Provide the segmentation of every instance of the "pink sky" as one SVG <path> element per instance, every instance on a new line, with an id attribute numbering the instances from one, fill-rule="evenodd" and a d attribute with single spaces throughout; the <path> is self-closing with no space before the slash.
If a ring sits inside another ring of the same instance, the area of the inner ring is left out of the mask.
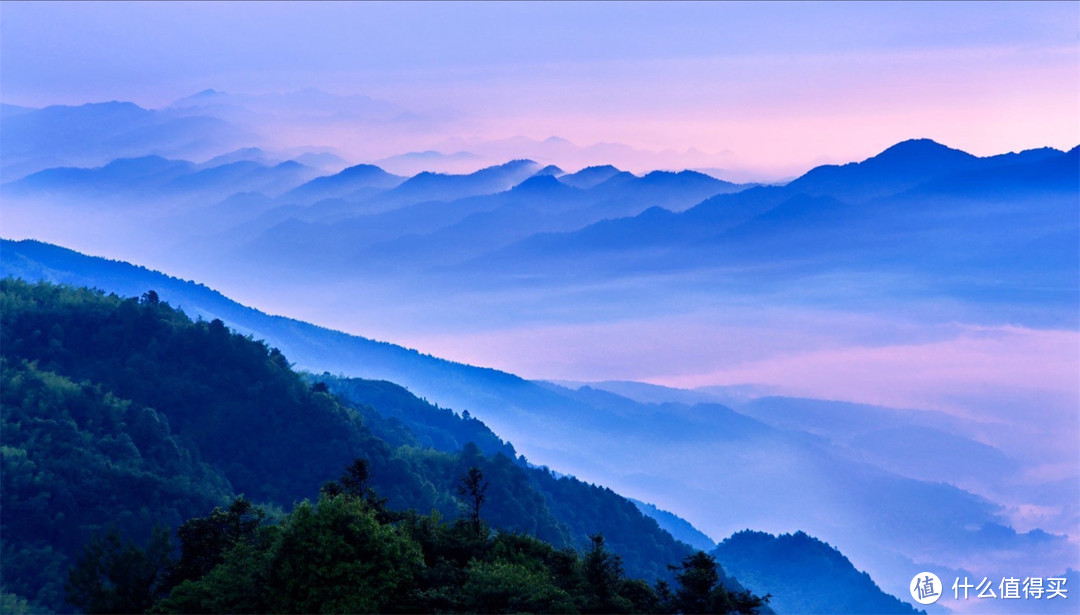
<path id="1" fill-rule="evenodd" d="M 612 141 L 649 151 L 697 149 L 712 157 L 704 162 L 781 177 L 797 174 L 818 163 L 864 159 L 906 138 L 927 137 L 981 155 L 1045 146 L 1069 149 L 1080 141 L 1080 48 L 1076 43 L 1080 9 L 1075 3 L 843 3 L 417 4 L 274 3 L 132 4 L 4 3 L 0 37 L 5 103 L 39 105 L 121 99 L 156 108 L 206 88 L 247 93 L 279 92 L 311 87 L 338 94 L 364 94 L 396 103 L 428 121 L 421 132 L 337 123 L 266 134 L 293 135 L 285 145 L 331 144 L 357 160 L 370 161 L 413 149 L 428 149 L 452 137 L 488 140 L 521 135 L 539 140 L 558 135 L 582 146 Z"/>

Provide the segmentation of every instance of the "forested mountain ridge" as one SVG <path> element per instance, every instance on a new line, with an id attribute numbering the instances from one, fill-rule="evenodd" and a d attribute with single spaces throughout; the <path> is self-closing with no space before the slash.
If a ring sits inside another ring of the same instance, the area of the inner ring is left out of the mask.
<path id="1" fill-rule="evenodd" d="M 558 547 L 586 548 L 591 534 L 603 533 L 612 552 L 622 557 L 628 574 L 654 579 L 670 576 L 667 566 L 688 557 L 691 549 L 673 538 L 613 491 L 530 467 L 500 452 L 488 455 L 471 443 L 452 453 L 454 434 L 491 433 L 481 423 L 429 405 L 386 383 L 329 380 L 346 395 L 396 407 L 387 413 L 331 395 L 325 381 L 304 382 L 278 350 L 229 331 L 220 320 L 194 322 L 159 299 L 155 291 L 130 300 L 89 290 L 3 279 L 2 283 L 3 453 L 3 514 L 4 591 L 53 608 L 63 608 L 63 573 L 89 539 L 113 526 L 138 543 L 149 539 L 156 525 L 173 526 L 238 494 L 279 508 L 316 495 L 320 486 L 358 456 L 371 468 L 371 485 L 394 509 L 436 510 L 449 519 L 461 514 L 454 484 L 468 467 L 480 468 L 490 485 L 483 519 L 499 530 L 529 533 Z M 394 412 L 441 417 L 416 434 Z M 484 448 L 514 451 L 491 434 Z M 445 450 L 421 447 L 424 440 Z"/>
<path id="2" fill-rule="evenodd" d="M 903 551 L 917 541 L 969 550 L 973 528 L 1002 526 L 992 503 L 938 483 L 906 480 L 889 464 L 877 469 L 845 460 L 845 450 L 807 432 L 805 426 L 772 425 L 768 416 L 706 404 L 636 404 L 625 398 L 527 381 L 509 373 L 455 363 L 390 344 L 354 336 L 283 317 L 270 316 L 234 302 L 209 288 L 126 263 L 90 257 L 59 247 L 31 241 L 1 243 L 0 273 L 97 287 L 132 296 L 155 287 L 161 297 L 206 320 L 219 318 L 238 330 L 268 340 L 293 361 L 315 373 L 327 371 L 406 385 L 410 392 L 459 411 L 467 410 L 535 461 L 676 511 L 716 539 L 747 527 L 777 531 L 803 529 L 838 546 L 861 568 L 897 596 L 907 589 L 887 583 L 903 576 L 912 563 L 901 560 L 892 568 L 873 568 L 874 553 Z M 882 515 L 889 515 L 900 532 L 863 541 L 845 539 Z M 698 463 L 727 468 L 723 482 L 706 473 L 688 474 L 684 469 L 691 446 Z M 925 412 L 932 425 L 961 437 L 967 428 L 939 421 L 947 417 Z M 659 429 L 693 435 L 693 442 L 668 443 L 656 438 Z M 486 453 L 491 453 L 480 432 L 468 432 Z M 883 500 L 882 493 L 902 489 L 903 498 Z M 823 494 L 845 493 L 844 501 L 832 503 Z M 1019 548 L 1028 538 L 1023 533 L 1010 540 Z M 943 511 L 931 524 L 926 511 Z M 383 423 L 381 419 L 367 423 L 374 430 Z M 866 516 L 853 515 L 853 505 Z"/>
<path id="3" fill-rule="evenodd" d="M 727 538 L 711 552 L 726 570 L 737 575 L 752 589 L 768 587 L 773 594 L 772 607 L 779 613 L 800 613 L 806 615 L 821 613 L 841 614 L 854 613 L 904 614 L 925 613 L 882 591 L 865 572 L 860 572 L 835 548 L 802 532 L 775 536 L 762 532 L 746 530 Z"/>

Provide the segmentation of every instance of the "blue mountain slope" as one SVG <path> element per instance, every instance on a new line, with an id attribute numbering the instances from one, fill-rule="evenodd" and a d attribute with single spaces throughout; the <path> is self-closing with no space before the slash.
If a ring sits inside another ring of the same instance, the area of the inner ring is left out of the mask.
<path id="1" fill-rule="evenodd" d="M 708 552 L 716 548 L 716 543 L 710 538 L 698 530 L 685 520 L 668 511 L 662 510 L 653 505 L 635 500 L 631 500 L 642 513 L 656 520 L 659 526 L 676 538 L 696 549 Z"/>
<path id="2" fill-rule="evenodd" d="M 374 184 L 357 187 L 355 191 L 338 199 L 325 199 L 315 203 L 303 213 L 303 220 L 332 227 L 340 222 L 361 222 L 357 226 L 370 230 L 377 236 L 390 237 L 407 233 L 423 233 L 458 221 L 470 214 L 494 209 L 508 201 L 515 205 L 519 200 L 542 199 L 548 202 L 560 202 L 574 199 L 578 191 L 561 184 L 551 175 L 538 172 L 509 190 L 488 194 L 484 188 L 480 194 L 453 199 L 448 203 L 445 199 L 423 200 L 410 204 L 406 198 L 403 205 L 389 211 L 370 213 L 366 199 L 376 200 L 381 188 L 366 195 L 360 191 L 364 188 L 377 188 Z M 454 182 L 470 176 L 439 176 L 445 181 Z M 384 198 L 392 200 L 401 196 L 387 194 Z M 362 243 L 365 235 L 362 230 L 357 239 Z M 283 201 L 291 200 L 291 194 L 283 197 Z"/>
<path id="3" fill-rule="evenodd" d="M 424 172 L 410 178 L 386 195 L 387 200 L 398 203 L 406 202 L 415 203 L 434 200 L 449 201 L 470 196 L 495 193 L 507 190 L 532 176 L 542 167 L 530 160 L 515 160 L 504 164 L 485 168 L 467 175 L 449 175 Z"/>
<path id="4" fill-rule="evenodd" d="M 237 161 L 207 168 L 192 174 L 179 177 L 165 186 L 165 190 L 213 195 L 219 194 L 260 193 L 269 196 L 275 196 L 304 182 L 319 171 L 293 161 L 285 161 L 271 166 L 251 161 Z"/>
<path id="5" fill-rule="evenodd" d="M 450 453 L 458 452 L 471 442 L 487 455 L 492 456 L 500 453 L 511 459 L 517 459 L 517 453 L 511 444 L 502 440 L 480 421 L 467 415 L 460 416 L 450 409 L 427 403 L 417 398 L 402 387 L 392 382 L 338 377 L 326 374 L 309 376 L 309 380 L 326 384 L 331 392 L 365 408 L 370 407 L 374 411 L 367 414 L 369 428 L 386 441 L 400 445 L 418 445 Z M 414 436 L 415 443 L 402 433 L 403 427 Z M 377 424 L 371 419 L 375 414 L 385 419 Z"/>
<path id="6" fill-rule="evenodd" d="M 853 437 L 847 442 L 859 458 L 907 476 L 924 480 L 933 480 L 941 476 L 942 468 L 948 468 L 948 476 L 953 482 L 984 481 L 988 477 L 995 477 L 999 480 L 1005 480 L 1009 477 L 1019 478 L 1020 464 L 998 449 L 966 437 L 926 427 L 906 425 L 898 427 L 871 430 Z"/>
<path id="7" fill-rule="evenodd" d="M 1055 157 L 1063 152 L 1060 150 L 1049 147 L 1039 148 L 1007 153 L 994 156 L 986 157 L 985 160 L 994 164 L 1003 166 L 1008 164 L 1025 163 L 1032 163 Z"/>
<path id="8" fill-rule="evenodd" d="M 126 295 L 140 295 L 150 289 L 156 290 L 162 298 L 194 317 L 219 318 L 240 332 L 253 334 L 284 351 L 303 368 L 316 372 L 328 371 L 400 383 L 421 395 L 440 390 L 440 402 L 456 408 L 466 409 L 512 399 L 519 403 L 504 405 L 508 416 L 520 411 L 520 405 L 538 404 L 549 409 L 553 418 L 578 409 L 569 399 L 508 373 L 451 362 L 399 346 L 334 331 L 292 319 L 269 315 L 241 305 L 204 286 L 126 263 L 91 257 L 41 242 L 3 240 L 0 244 L 0 273 L 30 280 L 42 279 L 58 283 L 95 287 Z"/>
<path id="9" fill-rule="evenodd" d="M 457 175 L 423 172 L 406 179 L 393 176 L 393 183 L 386 179 L 378 167 L 359 165 L 330 178 L 320 178 L 296 193 L 282 198 L 283 204 L 314 203 L 321 199 L 341 199 L 345 202 L 327 208 L 327 214 L 336 215 L 345 212 L 355 215 L 376 214 L 419 203 L 452 201 L 473 196 L 495 194 L 509 189 L 534 175 L 541 167 L 531 160 L 515 160 L 504 164 L 485 168 L 470 174 Z M 350 179 L 350 174 L 355 175 L 357 179 Z"/>
<path id="10" fill-rule="evenodd" d="M 535 173 L 533 177 L 544 176 L 550 176 L 557 177 L 565 174 L 565 172 L 559 167 L 555 165 L 547 165 Z"/>
<path id="11" fill-rule="evenodd" d="M 263 149 L 258 147 L 243 147 L 214 157 L 202 163 L 200 166 L 207 168 L 215 167 L 231 163 L 244 161 L 255 162 L 269 166 L 281 161 Z"/>
<path id="12" fill-rule="evenodd" d="M 970 154 L 944 146 L 928 139 L 917 139 L 902 142 L 865 161 L 838 166 L 830 165 L 817 167 L 786 185 L 790 191 L 814 196 L 827 195 L 853 202 L 860 202 L 892 194 L 936 178 L 977 168 L 980 162 L 978 158 Z"/>
<path id="13" fill-rule="evenodd" d="M 581 194 L 581 191 L 564 184 L 557 179 L 554 173 L 546 173 L 542 170 L 528 179 L 513 187 L 509 192 L 516 195 L 527 195 L 533 197 L 555 200 L 563 200 Z"/>
<path id="14" fill-rule="evenodd" d="M 46 169 L 4 186 L 6 192 L 17 195 L 44 194 L 63 192 L 76 192 L 84 195 L 86 191 L 102 192 L 109 191 L 132 191 L 166 182 L 194 170 L 195 165 L 186 161 L 168 160 L 159 156 L 147 156 L 138 158 L 117 159 L 99 168 L 83 168 L 63 167 Z"/>
<path id="15" fill-rule="evenodd" d="M 907 191 L 902 195 L 947 194 L 959 197 L 1000 199 L 1026 195 L 1036 189 L 1043 194 L 1069 193 L 1075 195 L 1080 188 L 1080 149 L 1076 148 L 1066 152 L 1045 148 L 1016 154 L 991 157 L 983 160 L 994 162 L 971 170 L 934 179 Z"/>
<path id="16" fill-rule="evenodd" d="M 603 200 L 618 206 L 609 207 L 610 217 L 622 217 L 636 214 L 650 207 L 659 207 L 673 211 L 684 211 L 716 195 L 742 191 L 746 186 L 730 183 L 693 171 L 670 172 L 654 171 L 640 178 L 628 173 L 619 173 L 588 189 L 588 193 L 598 200 Z"/>
<path id="17" fill-rule="evenodd" d="M 282 196 L 284 201 L 307 204 L 326 199 L 344 197 L 366 188 L 381 190 L 389 190 L 401 184 L 406 178 L 391 174 L 376 166 L 363 164 L 347 168 L 336 174 L 317 178 L 295 188 Z"/>
<path id="18" fill-rule="evenodd" d="M 918 139 L 901 142 L 864 161 L 837 166 L 828 165 L 815 168 L 788 184 L 786 190 L 815 196 L 828 195 L 849 202 L 858 203 L 897 194 L 924 184 L 940 186 L 955 182 L 947 178 L 954 176 L 967 176 L 971 180 L 956 187 L 976 191 L 974 195 L 993 194 L 1000 183 L 991 181 L 1000 170 L 1011 168 L 1014 179 L 1022 179 L 1015 174 L 1016 165 L 1036 165 L 1063 161 L 1060 150 L 1044 148 L 980 158 L 959 150 L 953 149 L 928 139 Z M 1022 178 L 1023 181 L 1041 181 L 1046 178 L 1033 174 Z"/>
<path id="19" fill-rule="evenodd" d="M 1002 440 L 1001 426 L 958 418 L 941 412 L 921 410 L 900 410 L 856 403 L 779 397 L 761 397 L 738 405 L 739 412 L 779 429 L 810 433 L 834 444 L 850 458 L 869 463 L 907 477 L 931 481 L 940 479 L 945 467 L 950 481 L 956 484 L 980 486 L 985 491 L 999 482 L 1022 481 L 1021 468 L 1017 461 L 1001 450 L 978 441 L 981 436 L 992 435 L 994 440 Z"/>
<path id="20" fill-rule="evenodd" d="M 872 235 L 851 233 L 845 224 L 855 214 L 852 206 L 828 196 L 813 197 L 797 194 L 764 213 L 736 226 L 701 240 L 690 246 L 690 250 L 705 251 L 715 254 L 718 261 L 744 263 L 751 261 L 771 266 L 795 264 L 800 267 L 810 266 L 820 268 L 835 260 L 853 252 L 862 256 L 867 249 L 873 249 L 880 239 Z"/>
<path id="21" fill-rule="evenodd" d="M 482 249 L 493 241 L 509 241 L 521 237 L 513 232 L 535 221 L 559 224 L 564 219 L 575 220 L 575 216 L 557 217 L 562 213 L 571 212 L 588 202 L 582 192 L 559 183 L 551 176 L 535 176 L 510 189 L 496 194 L 467 197 L 450 202 L 432 201 L 408 205 L 378 213 L 356 215 L 356 210 L 364 205 L 341 200 L 335 202 L 323 201 L 303 210 L 293 211 L 288 218 L 269 227 L 262 234 L 243 242 L 242 253 L 280 267 L 317 267 L 323 272 L 355 271 L 356 263 L 361 262 L 367 267 L 410 267 L 418 263 L 447 259 L 447 249 L 454 245 L 473 250 Z"/>
<path id="22" fill-rule="evenodd" d="M 284 257 L 282 267 L 310 266 L 326 272 L 338 269 L 353 271 L 356 262 L 368 267 L 414 270 L 464 261 L 536 234 L 571 231 L 605 219 L 633 215 L 658 204 L 681 209 L 722 191 L 742 188 L 695 172 L 653 173 L 641 178 L 621 173 L 587 190 L 572 188 L 550 175 L 536 174 L 506 191 L 444 202 L 440 201 L 401 206 L 387 212 L 356 216 L 369 205 L 345 201 L 317 203 L 301 213 L 303 221 L 288 221 L 270 229 L 242 252 L 260 260 Z M 373 197 L 371 202 L 390 198 L 395 191 Z M 455 175 L 442 177 L 447 182 Z"/>
<path id="23" fill-rule="evenodd" d="M 760 187 L 714 197 L 678 215 L 651 209 L 631 218 L 606 220 L 570 233 L 536 235 L 467 264 L 460 271 L 516 276 L 522 273 L 558 281 L 568 276 L 601 278 L 646 272 L 737 271 L 768 271 L 770 277 L 744 277 L 743 283 L 756 285 L 830 271 L 885 272 L 892 276 L 916 276 L 918 283 L 910 289 L 980 301 L 1067 304 L 1077 299 L 1076 235 L 1080 208 L 1080 163 L 1075 150 L 980 159 L 927 142 L 912 142 L 858 165 L 832 168 L 826 176 L 858 180 L 907 173 L 908 181 L 889 181 L 893 195 L 855 203 L 826 193 L 816 196 L 799 191 L 800 187 L 823 191 L 828 182 L 797 181 L 785 187 Z M 833 191 L 840 195 L 851 193 L 842 181 Z M 927 162 L 910 155 L 923 151 Z M 910 182 L 934 176 L 915 186 Z"/>
<path id="24" fill-rule="evenodd" d="M 34 108 L 8 104 L 6 103 L 0 103 L 0 119 L 6 119 L 34 111 Z"/>
<path id="25" fill-rule="evenodd" d="M 731 194 L 721 194 L 708 199 L 678 215 L 661 207 L 651 207 L 636 215 L 615 217 L 603 220 L 572 232 L 538 234 L 463 266 L 464 271 L 568 272 L 613 271 L 604 259 L 616 258 L 617 270 L 626 270 L 628 261 L 647 270 L 662 266 L 655 254 L 668 252 L 681 245 L 700 240 L 750 219 L 782 202 L 788 196 L 782 190 L 770 187 L 758 187 Z M 565 267 L 566 263 L 575 263 L 575 268 Z"/>
<path id="26" fill-rule="evenodd" d="M 593 187 L 621 173 L 619 169 L 611 165 L 604 165 L 587 167 L 577 172 L 560 176 L 559 181 L 569 186 L 584 189 Z"/>
<path id="27" fill-rule="evenodd" d="M 153 155 L 136 158 L 121 158 L 97 168 L 50 168 L 4 185 L 6 195 L 25 197 L 60 196 L 81 201 L 91 198 L 109 199 L 110 203 L 118 203 L 120 199 L 140 198 L 140 205 L 145 205 L 145 200 L 165 200 L 181 197 L 200 196 L 219 199 L 242 192 L 262 192 L 272 196 L 300 184 L 312 176 L 317 171 L 293 161 L 288 161 L 269 166 L 255 161 L 243 160 L 215 165 L 198 165 L 182 160 L 172 160 Z"/>

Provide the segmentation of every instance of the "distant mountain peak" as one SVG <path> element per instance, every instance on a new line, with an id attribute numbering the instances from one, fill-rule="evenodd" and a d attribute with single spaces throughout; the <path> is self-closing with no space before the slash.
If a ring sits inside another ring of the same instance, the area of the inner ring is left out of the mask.
<path id="1" fill-rule="evenodd" d="M 825 165 L 816 167 L 787 185 L 789 189 L 813 195 L 830 194 L 852 202 L 860 202 L 893 194 L 938 177 L 970 170 L 979 164 L 981 159 L 969 153 L 946 146 L 927 138 L 904 140 L 865 160 L 841 165 Z"/>
<path id="2" fill-rule="evenodd" d="M 108 167 L 122 166 L 134 163 L 160 163 L 169 162 L 169 160 L 164 157 L 157 154 L 151 154 L 143 156 L 118 158 L 113 160 L 104 166 Z"/>
<path id="3" fill-rule="evenodd" d="M 548 165 L 536 172 L 533 176 L 557 176 L 565 174 L 565 171 L 559 167 L 555 165 Z"/>
<path id="4" fill-rule="evenodd" d="M 339 176 L 350 177 L 376 175 L 387 175 L 388 173 L 380 167 L 372 164 L 360 164 L 348 167 L 337 174 Z"/>
<path id="5" fill-rule="evenodd" d="M 353 191 L 364 188 L 389 189 L 399 185 L 403 178 L 389 173 L 377 166 L 370 164 L 359 164 L 346 168 L 335 174 L 318 177 L 286 193 L 292 197 L 306 199 L 339 198 Z"/>
<path id="6" fill-rule="evenodd" d="M 586 167 L 575 173 L 575 175 L 585 173 L 594 173 L 607 172 L 616 173 L 621 172 L 621 169 L 609 164 L 604 165 L 595 165 Z"/>
<path id="7" fill-rule="evenodd" d="M 590 188 L 604 182 L 623 172 L 617 167 L 610 165 L 602 165 L 586 167 L 572 174 L 568 174 L 558 178 L 565 184 L 574 187 L 584 189 Z"/>
<path id="8" fill-rule="evenodd" d="M 195 166 L 191 162 L 180 160 L 173 160 L 154 154 L 140 157 L 120 158 L 114 160 L 101 167 L 102 171 L 114 173 L 119 171 L 126 174 L 137 173 L 153 173 L 169 169 Z"/>
<path id="9" fill-rule="evenodd" d="M 73 109 L 85 111 L 135 111 L 149 113 L 149 111 L 132 102 L 112 100 L 114 101 L 84 103 L 80 105 L 50 105 L 43 110 L 54 110 Z"/>
<path id="10" fill-rule="evenodd" d="M 921 138 L 902 141 L 888 148 L 869 160 L 882 159 L 899 159 L 915 157 L 940 157 L 944 156 L 964 158 L 976 158 L 964 151 L 948 147 L 929 138 Z"/>
<path id="11" fill-rule="evenodd" d="M 652 181 L 668 179 L 690 180 L 694 180 L 712 183 L 729 183 L 698 171 L 690 170 L 675 171 L 655 170 L 644 175 L 642 179 Z"/>
<path id="12" fill-rule="evenodd" d="M 532 160 L 528 159 L 514 159 L 502 165 L 498 165 L 499 167 L 508 169 L 512 169 L 519 168 L 532 165 L 537 166 L 539 164 Z"/>
<path id="13" fill-rule="evenodd" d="M 512 191 L 516 193 L 550 193 L 554 191 L 573 191 L 572 188 L 560 182 L 557 178 L 552 175 L 546 174 L 545 175 L 535 174 L 512 188 Z"/>
<path id="14" fill-rule="evenodd" d="M 921 138 L 913 138 L 904 140 L 897 143 L 886 150 L 897 148 L 912 147 L 922 147 L 945 148 L 948 147 L 930 138 L 923 137 Z M 796 537 L 804 533 L 801 532 L 797 532 Z"/>
<path id="15" fill-rule="evenodd" d="M 266 152 L 260 147 L 244 147 L 232 151 L 230 154 L 255 156 L 258 155 L 265 155 Z"/>

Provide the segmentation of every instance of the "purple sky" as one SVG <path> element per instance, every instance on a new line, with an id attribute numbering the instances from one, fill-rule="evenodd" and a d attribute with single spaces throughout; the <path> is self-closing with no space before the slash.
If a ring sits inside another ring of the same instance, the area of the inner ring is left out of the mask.
<path id="1" fill-rule="evenodd" d="M 362 131 L 336 125 L 323 131 L 305 130 L 288 137 L 332 145 L 357 158 L 374 158 L 444 145 L 452 138 L 489 140 L 521 135 L 540 140 L 557 134 L 580 145 L 613 141 L 649 151 L 699 149 L 703 156 L 662 159 L 753 170 L 777 177 L 797 173 L 816 163 L 863 159 L 902 139 L 925 136 L 980 155 L 1048 145 L 1067 149 L 1080 142 L 1080 55 L 1077 41 L 1080 6 L 1075 3 L 766 3 L 495 4 L 5 3 L 0 7 L 2 98 L 7 104 L 39 105 L 121 99 L 156 108 L 206 88 L 245 93 L 280 92 L 312 87 L 336 94 L 363 94 L 395 103 L 428 119 L 423 132 L 379 132 L 376 149 Z"/>

